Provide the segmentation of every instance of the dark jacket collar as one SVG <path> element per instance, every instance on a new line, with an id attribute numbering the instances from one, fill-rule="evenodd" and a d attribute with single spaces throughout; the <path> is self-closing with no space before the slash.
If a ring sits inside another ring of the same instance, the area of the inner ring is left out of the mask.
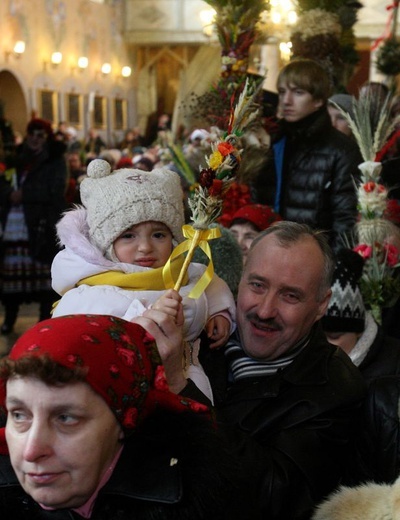
<path id="1" fill-rule="evenodd" d="M 128 438 L 115 469 L 110 479 L 99 495 L 116 495 L 165 503 L 176 503 L 180 501 L 182 496 L 182 488 L 180 468 L 180 461 L 173 449 L 166 450 L 165 444 L 161 447 L 147 439 L 141 438 L 139 442 L 133 437 L 131 442 Z"/>
<path id="2" fill-rule="evenodd" d="M 289 140 L 312 141 L 324 134 L 332 129 L 332 126 L 329 114 L 325 105 L 324 106 L 301 120 L 293 123 L 282 120 L 279 123 L 278 129 L 276 133 L 273 137 L 273 143 L 279 140 L 286 135 Z"/>
<path id="3" fill-rule="evenodd" d="M 331 357 L 338 349 L 330 344 L 327 340 L 321 328 L 319 321 L 313 327 L 309 344 L 294 360 L 287 368 L 282 371 L 282 378 L 295 385 L 323 385 L 329 380 L 328 369 L 329 361 Z"/>

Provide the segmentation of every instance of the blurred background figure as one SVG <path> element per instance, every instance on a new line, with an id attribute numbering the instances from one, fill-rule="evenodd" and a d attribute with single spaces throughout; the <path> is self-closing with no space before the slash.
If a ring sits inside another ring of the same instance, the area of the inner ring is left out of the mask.
<path id="1" fill-rule="evenodd" d="M 391 95 L 389 88 L 386 84 L 374 81 L 367 81 L 361 86 L 359 93 L 359 99 L 368 97 L 369 101 L 371 128 L 374 133 L 380 121 L 382 109 L 387 105 L 387 109 L 389 109 L 389 102 Z"/>
<path id="2" fill-rule="evenodd" d="M 106 161 L 110 164 L 111 168 L 111 170 L 115 170 L 117 167 L 118 162 L 119 162 L 122 157 L 122 152 L 118 149 L 105 149 L 100 153 L 101 154 L 97 157 Z"/>
<path id="3" fill-rule="evenodd" d="M 244 206 L 234 213 L 231 222 L 228 227 L 233 236 L 236 240 L 241 248 L 243 259 L 243 264 L 247 263 L 246 262 L 248 252 L 253 241 L 259 233 L 282 219 L 273 209 L 266 205 L 256 204 L 253 204 Z"/>
<path id="4" fill-rule="evenodd" d="M 64 141 L 64 143 L 67 139 L 66 132 L 67 127 L 67 123 L 64 121 L 60 121 L 57 126 L 57 128 L 55 132 L 55 139 L 57 140 Z"/>
<path id="5" fill-rule="evenodd" d="M 134 158 L 133 163 L 134 167 L 141 170 L 150 172 L 151 171 L 152 171 L 154 167 L 154 163 L 150 158 L 145 155 L 139 155 Z"/>
<path id="6" fill-rule="evenodd" d="M 86 140 L 84 145 L 84 149 L 86 156 L 86 158 L 91 159 L 98 157 L 102 151 L 106 149 L 107 145 L 100 136 L 98 132 L 95 128 L 90 128 L 88 134 L 88 136 Z"/>
<path id="7" fill-rule="evenodd" d="M 204 129 L 194 129 L 190 135 L 187 143 L 183 147 L 183 154 L 193 173 L 196 179 L 198 179 L 200 170 L 207 167 L 206 157 L 210 150 L 210 144 L 208 140 L 211 138 L 210 133 Z"/>
<path id="8" fill-rule="evenodd" d="M 66 194 L 67 205 L 78 204 L 80 203 L 80 197 L 79 186 L 81 182 L 86 176 L 86 168 L 82 162 L 80 153 L 76 152 L 71 152 L 66 155 L 68 170 L 68 186 Z"/>
<path id="9" fill-rule="evenodd" d="M 330 118 L 331 118 L 332 126 L 347 136 L 352 137 L 353 135 L 352 131 L 346 118 L 341 112 L 335 105 L 337 105 L 344 111 L 349 114 L 352 119 L 354 117 L 353 104 L 354 97 L 350 95 L 346 94 L 335 94 L 329 98 L 327 107 Z"/>
<path id="10" fill-rule="evenodd" d="M 65 138 L 65 140 L 67 148 L 67 152 L 81 152 L 82 148 L 82 144 L 78 139 L 78 133 L 75 127 L 71 126 L 68 126 L 65 131 L 66 140 Z"/>
<path id="11" fill-rule="evenodd" d="M 4 228 L 2 248 L 2 259 L 0 270 L 2 284 L 1 299 L 5 309 L 5 318 L 0 330 L 3 335 L 11 333 L 18 314 L 20 303 L 39 302 L 39 320 L 49 318 L 52 305 L 58 295 L 51 290 L 50 265 L 58 249 L 55 229 L 55 225 L 66 207 L 67 167 L 65 159 L 65 144 L 55 139 L 50 122 L 40 119 L 32 119 L 27 127 L 25 140 L 18 150 L 16 158 L 16 167 L 11 177 L 0 176 L 0 196 L 1 218 Z"/>
<path id="12" fill-rule="evenodd" d="M 144 143 L 144 138 L 140 134 L 140 128 L 134 128 L 132 129 L 128 129 L 125 133 L 123 140 L 118 144 L 118 147 L 121 151 L 124 156 L 127 156 L 132 158 L 135 154 L 138 148 L 142 147 Z"/>

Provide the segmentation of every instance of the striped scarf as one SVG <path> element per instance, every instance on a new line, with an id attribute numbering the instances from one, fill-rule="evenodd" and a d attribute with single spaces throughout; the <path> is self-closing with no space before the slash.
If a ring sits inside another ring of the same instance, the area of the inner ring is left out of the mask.
<path id="1" fill-rule="evenodd" d="M 247 378 L 261 377 L 275 374 L 277 371 L 287 367 L 308 344 L 310 340 L 311 333 L 302 339 L 292 348 L 288 354 L 271 361 L 261 361 L 253 359 L 247 356 L 240 345 L 240 341 L 237 331 L 231 337 L 226 345 L 224 353 L 234 380 L 235 381 Z"/>

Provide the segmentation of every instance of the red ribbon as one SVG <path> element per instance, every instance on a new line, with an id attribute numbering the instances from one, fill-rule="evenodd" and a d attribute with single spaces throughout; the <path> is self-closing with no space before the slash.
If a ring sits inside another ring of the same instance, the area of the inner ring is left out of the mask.
<path id="1" fill-rule="evenodd" d="M 391 11 L 389 16 L 382 36 L 376 39 L 372 45 L 371 44 L 371 49 L 372 51 L 376 49 L 384 40 L 388 39 L 392 36 L 391 29 L 394 13 L 394 9 L 398 8 L 400 1 L 400 0 L 396 0 L 395 2 L 387 6 L 386 9 L 387 11 Z"/>

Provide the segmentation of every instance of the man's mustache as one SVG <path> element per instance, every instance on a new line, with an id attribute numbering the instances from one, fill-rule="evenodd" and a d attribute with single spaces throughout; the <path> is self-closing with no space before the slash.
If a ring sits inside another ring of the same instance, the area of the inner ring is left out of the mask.
<path id="1" fill-rule="evenodd" d="M 282 330 L 282 326 L 273 318 L 269 318 L 265 319 L 261 318 L 254 312 L 249 312 L 251 313 L 247 313 L 246 318 L 250 321 L 257 326 L 257 325 L 261 327 L 274 329 L 275 330 Z"/>

